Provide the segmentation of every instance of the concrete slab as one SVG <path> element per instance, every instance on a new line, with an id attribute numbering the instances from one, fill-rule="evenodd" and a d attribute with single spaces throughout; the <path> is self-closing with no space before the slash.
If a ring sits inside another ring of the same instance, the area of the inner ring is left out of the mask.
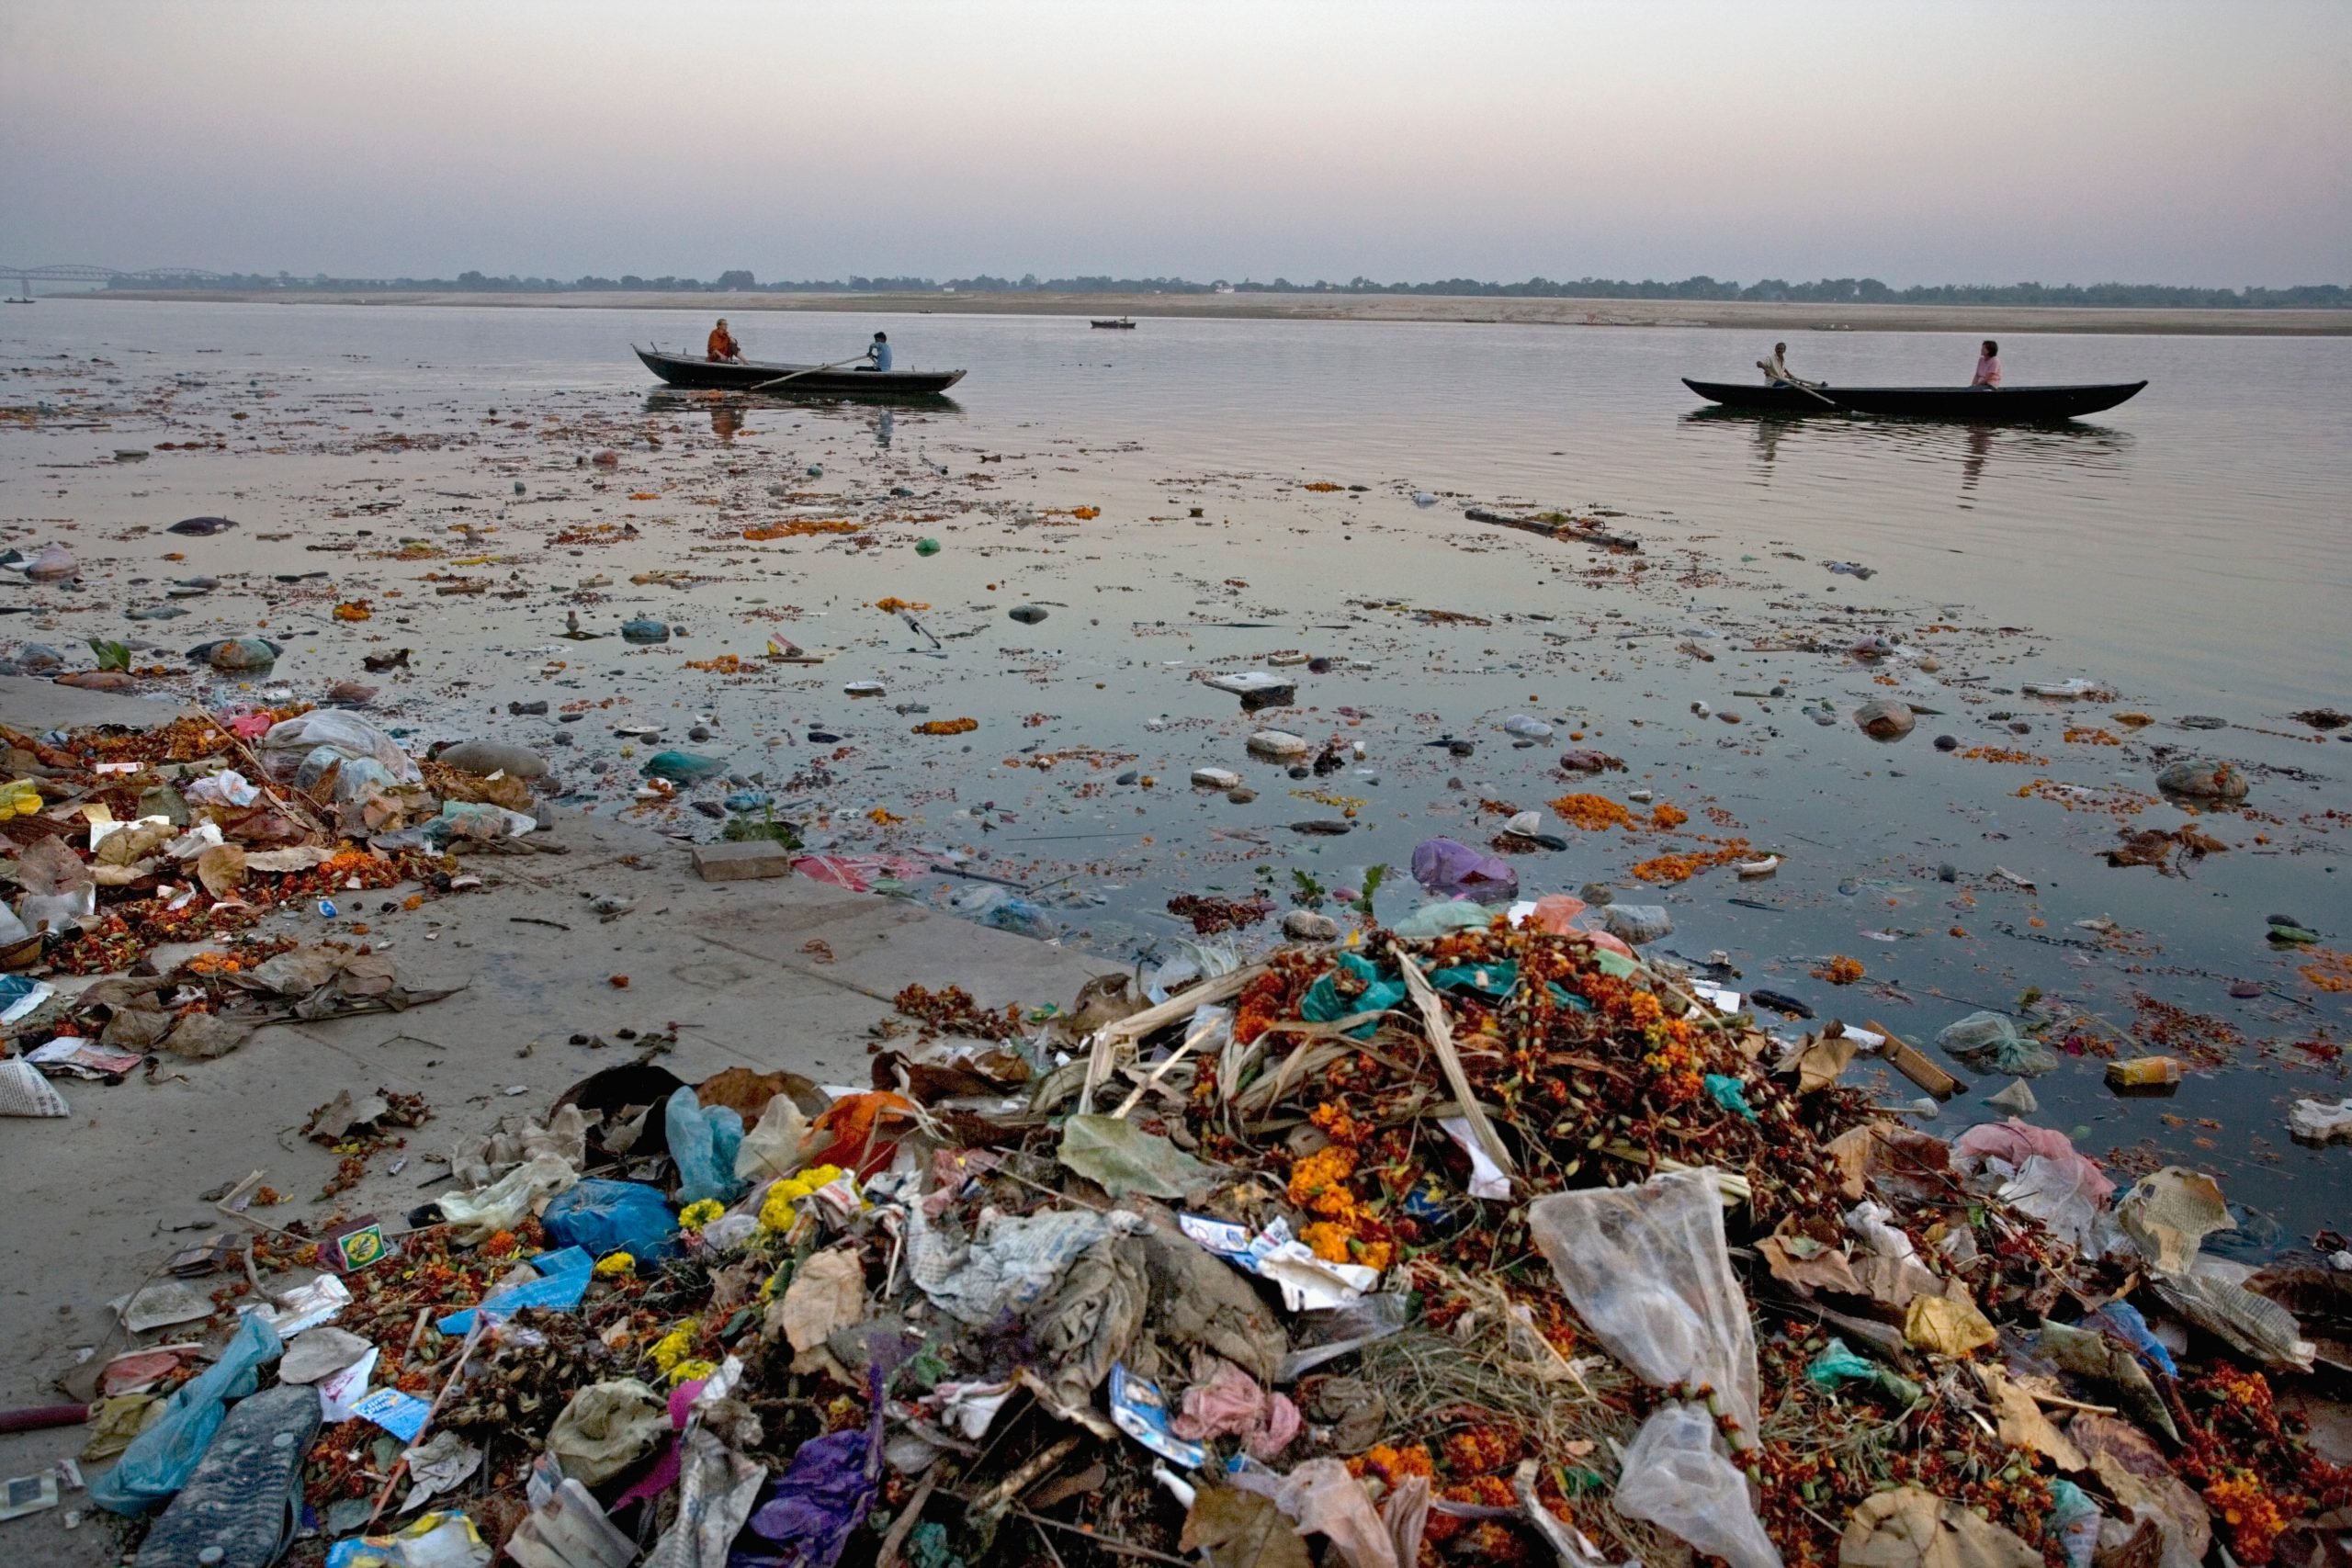
<path id="1" fill-rule="evenodd" d="M 791 852 L 781 843 L 772 840 L 694 845 L 692 862 L 703 880 L 710 882 L 775 878 L 792 874 Z"/>

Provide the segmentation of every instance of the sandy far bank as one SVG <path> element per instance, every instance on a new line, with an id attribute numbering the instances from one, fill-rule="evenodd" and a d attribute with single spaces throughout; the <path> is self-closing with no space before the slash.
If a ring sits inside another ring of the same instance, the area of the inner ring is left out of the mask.
<path id="1" fill-rule="evenodd" d="M 1538 326 L 1702 327 L 1748 331 L 1980 332 L 1996 336 L 2033 333 L 2229 335 L 2352 335 L 2352 310 L 2026 308 L 1354 295 L 1255 294 L 1208 295 L 619 293 L 616 292 L 537 293 L 172 290 L 110 290 L 89 297 L 112 299 L 343 305 L 673 310 L 716 314 L 776 310 L 854 312 L 1510 323 Z"/>

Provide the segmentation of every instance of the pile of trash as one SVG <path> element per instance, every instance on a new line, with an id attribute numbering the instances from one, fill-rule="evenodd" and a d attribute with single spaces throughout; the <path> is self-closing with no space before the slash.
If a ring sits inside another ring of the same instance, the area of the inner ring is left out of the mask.
<path id="1" fill-rule="evenodd" d="M 337 898 L 411 884 L 422 897 L 481 886 L 460 874 L 455 852 L 509 849 L 539 826 L 529 784 L 503 770 L 481 774 L 410 756 L 391 735 L 345 710 L 238 706 L 212 716 L 194 712 L 154 728 L 108 728 L 34 737 L 0 725 L 0 877 L 14 882 L 18 897 L 0 906 L 0 969 L 21 970 L 43 961 L 54 973 L 86 976 L 120 972 L 162 945 L 230 941 L 231 972 L 270 959 L 291 944 L 239 941 L 273 911 L 314 905 L 321 919 L 338 919 Z"/>
<path id="2" fill-rule="evenodd" d="M 1577 925 L 1566 898 L 1500 910 L 1443 904 L 1340 943 L 1295 945 L 1152 1004 L 1097 984 L 1068 1010 L 983 1011 L 955 987 L 901 992 L 901 1048 L 876 1049 L 870 1085 L 828 1087 L 746 1066 L 688 1084 L 650 1057 L 608 1069 L 449 1155 L 451 1184 L 419 1212 L 267 1229 L 191 1261 L 188 1315 L 156 1323 L 170 1340 L 92 1369 L 98 1504 L 153 1522 L 137 1562 L 267 1564 L 295 1534 L 333 1566 L 514 1562 L 532 1568 L 1198 1563 L 1218 1568 L 1664 1564 L 2147 1568 L 2342 1561 L 2352 1474 L 2315 1452 L 2290 1406 L 2352 1363 L 2352 1278 L 2322 1255 L 2252 1273 L 2204 1250 L 2231 1215 L 2210 1179 L 2168 1168 L 2121 1189 L 2063 1134 L 2012 1119 L 1947 1142 L 1907 1127 L 1839 1077 L 1860 1053 L 1901 1062 L 1902 1043 L 1834 1021 L 1802 1038 L 1769 1034 L 1733 998 Z M 379 1099 L 321 1114 L 340 1136 Z"/>

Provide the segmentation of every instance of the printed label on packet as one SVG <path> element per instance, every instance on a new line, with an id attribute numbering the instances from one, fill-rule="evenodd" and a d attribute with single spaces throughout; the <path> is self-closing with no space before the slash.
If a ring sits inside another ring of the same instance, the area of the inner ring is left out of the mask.
<path id="1" fill-rule="evenodd" d="M 371 1421 L 410 1444 L 414 1444 L 423 1430 L 430 1408 L 424 1401 L 397 1389 L 388 1387 L 373 1392 L 352 1406 L 355 1415 Z"/>
<path id="2" fill-rule="evenodd" d="M 1187 1469 L 1198 1469 L 1205 1461 L 1206 1453 L 1202 1445 L 1180 1438 L 1170 1429 L 1168 1407 L 1158 1383 L 1128 1372 L 1123 1363 L 1114 1363 L 1109 1382 L 1109 1398 L 1114 1423 L 1124 1432 L 1153 1452 Z"/>

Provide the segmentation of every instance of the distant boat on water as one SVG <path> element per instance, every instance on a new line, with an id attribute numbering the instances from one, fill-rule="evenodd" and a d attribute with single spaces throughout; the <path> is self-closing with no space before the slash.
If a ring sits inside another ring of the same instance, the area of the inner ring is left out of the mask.
<path id="1" fill-rule="evenodd" d="M 1839 414 L 1958 421 L 1973 423 L 2016 423 L 2063 421 L 2105 411 L 2129 400 L 2148 384 L 2145 380 L 2129 383 L 2007 387 L 1998 389 L 1914 387 L 1840 387 L 1825 383 L 1805 387 L 1780 384 L 1704 382 L 1685 378 L 1683 383 L 1700 396 L 1731 408 L 1793 415 Z"/>
<path id="2" fill-rule="evenodd" d="M 1091 327 L 1097 329 L 1120 330 L 1134 330 L 1136 323 L 1130 319 L 1125 317 L 1116 319 L 1091 319 Z"/>

